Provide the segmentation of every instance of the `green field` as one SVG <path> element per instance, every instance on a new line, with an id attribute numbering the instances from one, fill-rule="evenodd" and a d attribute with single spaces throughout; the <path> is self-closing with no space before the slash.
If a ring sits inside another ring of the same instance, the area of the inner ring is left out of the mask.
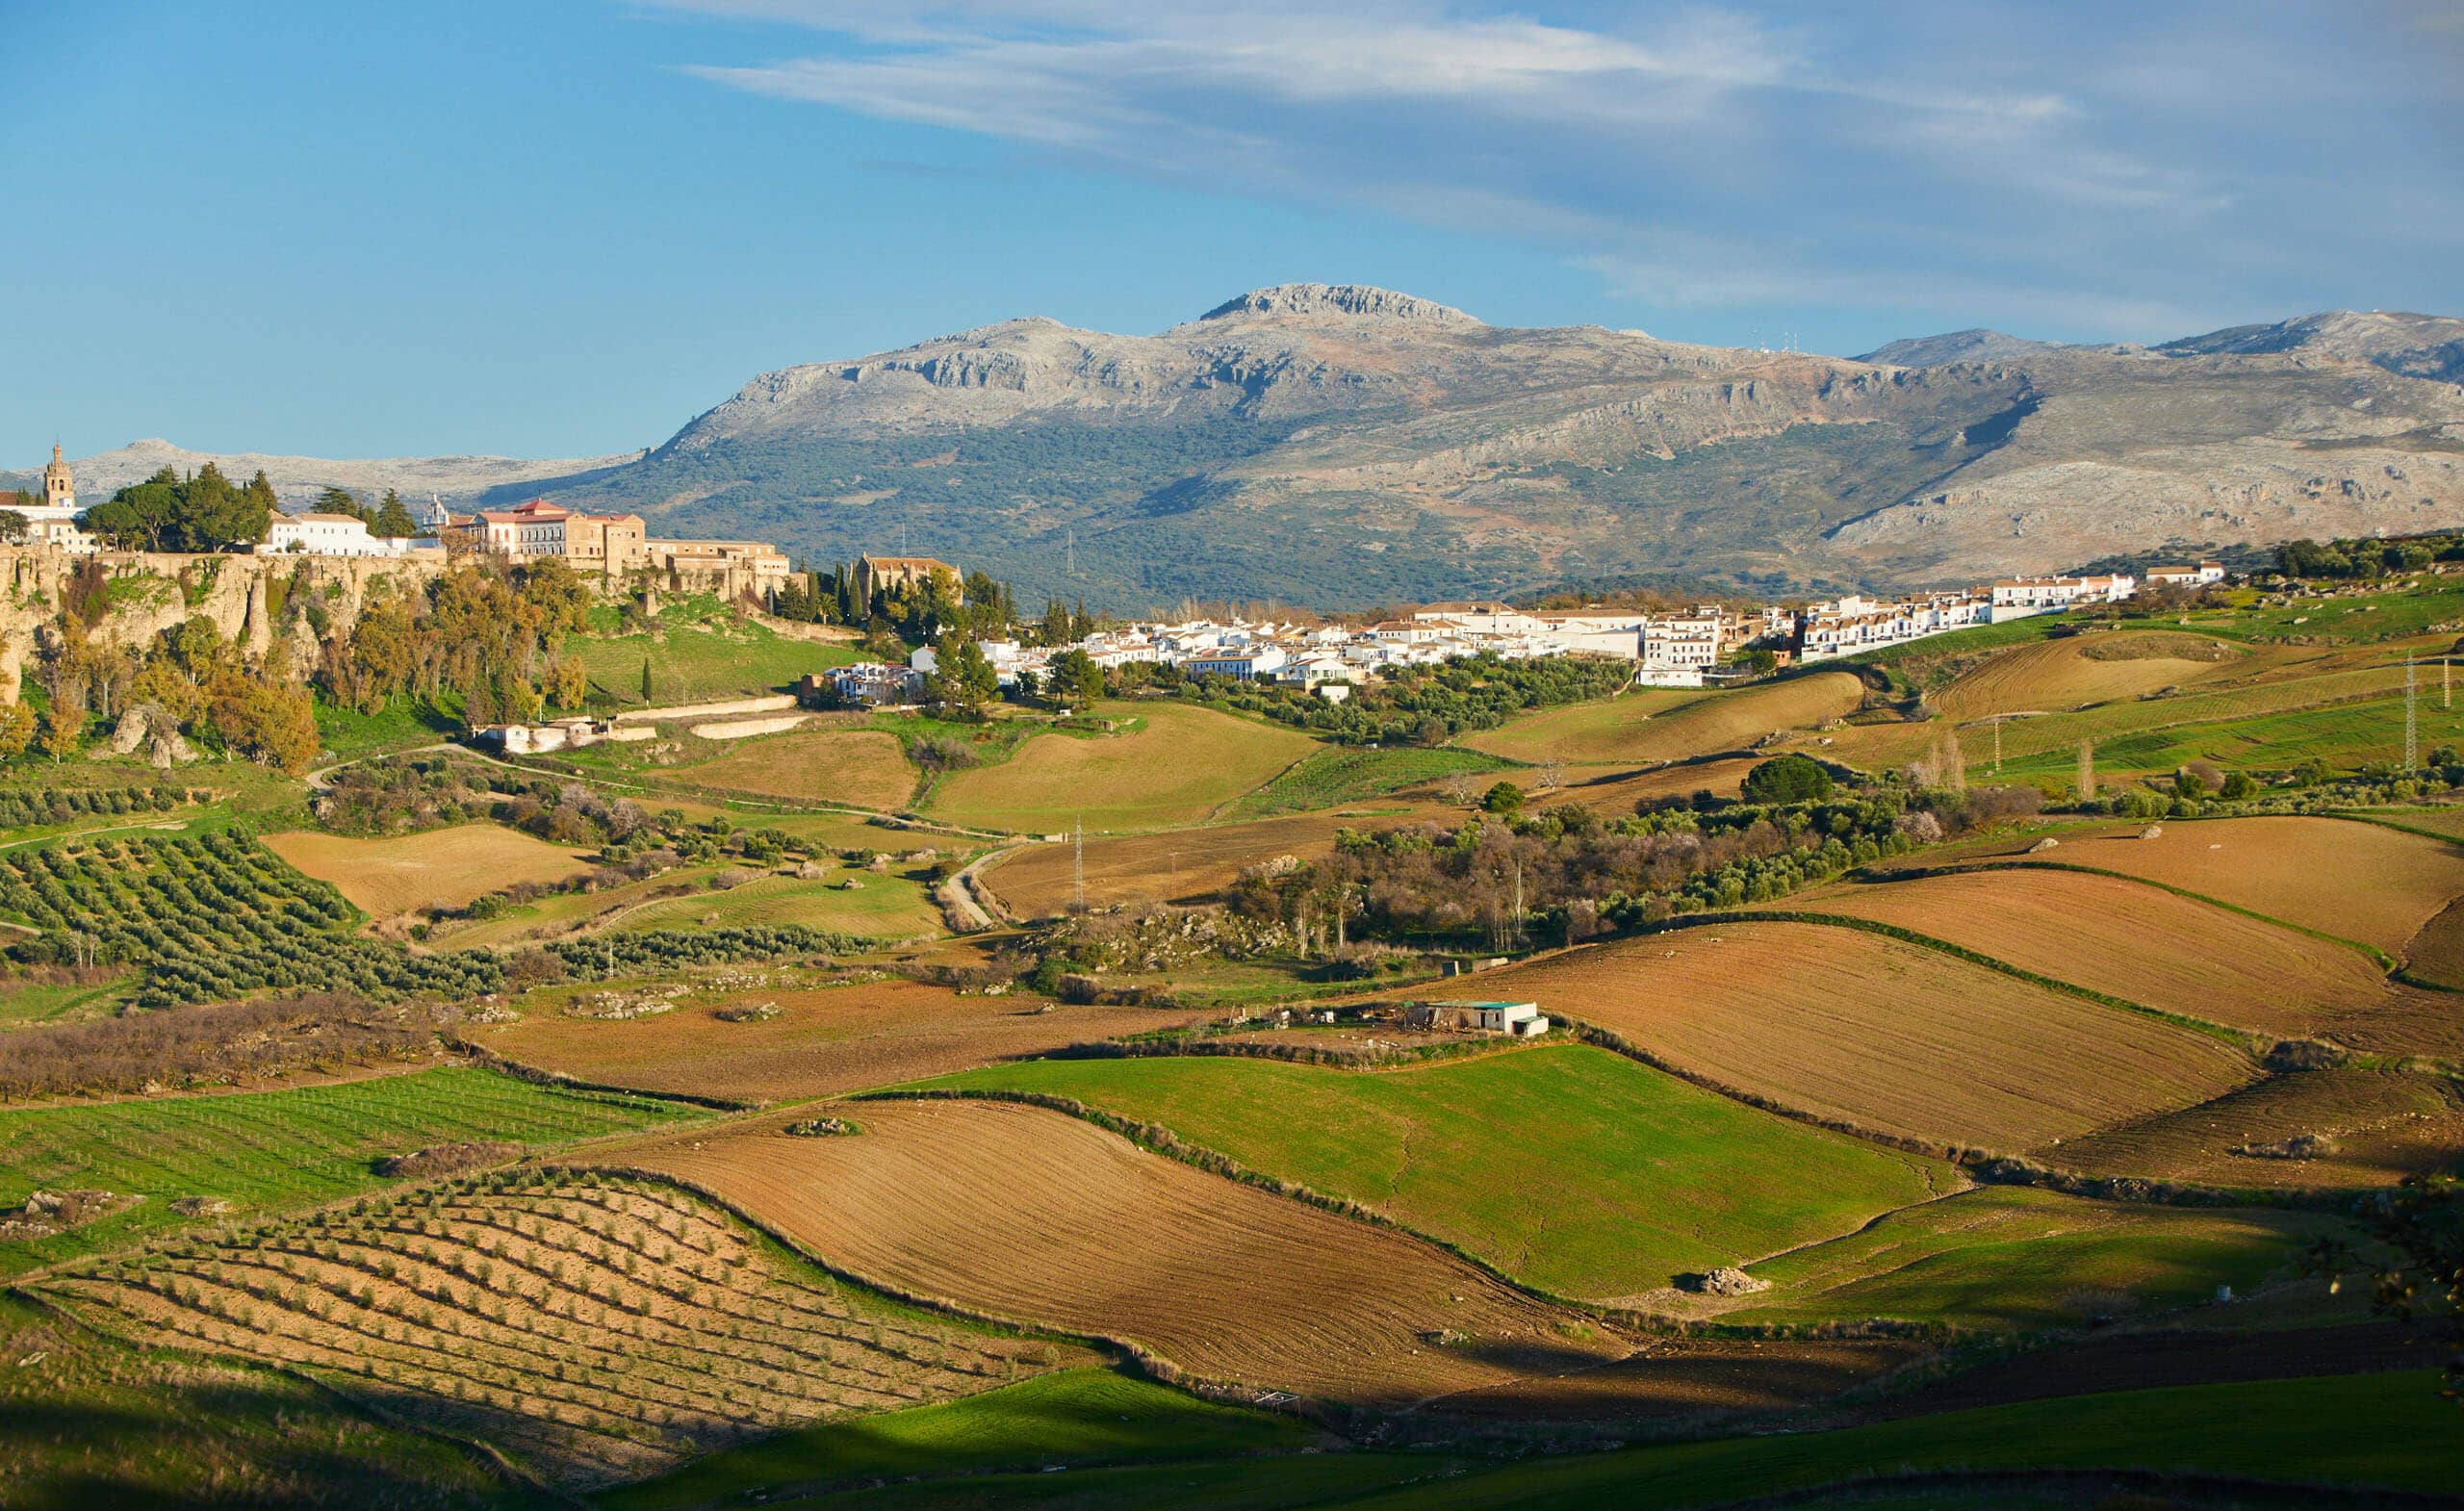
<path id="1" fill-rule="evenodd" d="M 1216 1458 L 1297 1449 L 1310 1434 L 1299 1421 L 1205 1400 L 1104 1369 L 1068 1370 L 950 1403 L 816 1425 L 703 1458 L 675 1473 L 594 1498 L 603 1511 L 686 1511 L 743 1504 L 757 1494 L 764 1500 L 820 1483 L 1014 1469 Z"/>
<path id="2" fill-rule="evenodd" d="M 514 1491 L 476 1455 L 414 1431 L 382 1425 L 307 1382 L 270 1370 L 209 1364 L 192 1355 L 135 1349 L 60 1321 L 57 1315 L 15 1296 L 0 1295 L 0 1359 L 14 1367 L 0 1368 L 0 1504 L 34 1511 L 76 1511 L 105 1507 L 141 1511 L 196 1506 L 352 1506 L 373 1511 L 467 1511 L 534 1505 L 533 1497 Z"/>
<path id="3" fill-rule="evenodd" d="M 2214 740 L 2222 725 L 2252 725 L 2255 739 L 2268 739 L 2267 727 L 2284 715 L 2316 709 L 2326 721 L 2321 728 L 2331 741 L 2353 738 L 2348 720 L 2382 717 L 2368 710 L 2376 704 L 2400 718 L 2403 672 L 2400 664 L 2274 678 L 2235 687 L 2159 698 L 2118 700 L 2068 712 L 2004 720 L 1999 730 L 2005 775 L 2036 756 L 2050 763 L 2070 762 L 2082 738 L 2096 742 L 2100 759 L 2108 742 L 2138 738 Z M 1839 741 L 1841 757 L 1872 770 L 1886 769 L 1921 757 L 1950 725 L 1935 722 L 1861 728 Z M 1971 724 L 1959 730 L 1969 770 L 1990 767 L 1993 733 L 1985 724 Z M 2261 764 L 2290 766 L 2297 756 L 2280 758 L 2269 748 Z"/>
<path id="4" fill-rule="evenodd" d="M 769 875 L 724 891 L 705 891 L 650 902 L 630 911 L 611 927 L 618 932 L 762 925 L 796 925 L 872 937 L 898 937 L 939 932 L 942 917 L 926 884 L 905 877 L 847 870 L 823 881 Z M 861 885 L 843 891 L 831 884 L 850 878 Z"/>
<path id="5" fill-rule="evenodd" d="M 1819 670 L 1732 690 L 1632 688 L 1607 701 L 1544 710 L 1516 719 L 1495 730 L 1466 736 L 1459 743 L 1474 750 L 1527 762 L 1560 760 L 1579 764 L 1636 764 L 1670 761 L 1744 749 L 1777 730 L 1806 729 L 1857 709 L 1863 690 L 1853 675 L 1835 670 Z"/>
<path id="6" fill-rule="evenodd" d="M 124 1244 L 148 1232 L 188 1221 L 169 1207 L 180 1196 L 209 1196 L 230 1202 L 229 1218 L 335 1199 L 382 1183 L 370 1166 L 375 1157 L 460 1140 L 496 1140 L 547 1146 L 662 1125 L 699 1113 L 671 1103 L 552 1089 L 476 1068 L 446 1067 L 417 1073 L 277 1091 L 0 1111 L 0 1206 L 16 1206 L 35 1189 L 99 1189 L 147 1199 L 114 1216 L 42 1240 L 0 1245 L 0 1276 Z"/>
<path id="7" fill-rule="evenodd" d="M 1355 804 L 1459 773 L 1481 773 L 1504 768 L 1508 762 L 1480 753 L 1459 749 L 1369 748 L 1330 746 L 1314 753 L 1233 805 L 1226 816 L 1236 820 L 1255 819 Z"/>
<path id="8" fill-rule="evenodd" d="M 939 780 L 924 807 L 932 814 L 970 825 L 1033 833 L 1062 832 L 1082 821 L 1089 832 L 1143 831 L 1200 823 L 1320 748 L 1308 735 L 1187 704 L 1102 704 L 1095 712 L 1126 726 L 1116 733 L 1042 732 L 1028 739 L 1007 760 L 953 772 Z"/>
<path id="9" fill-rule="evenodd" d="M 2303 1245 L 2341 1225 L 2319 1216 L 2255 1210 L 2218 1211 L 2101 1202 L 2023 1188 L 1988 1187 L 1890 1214 L 1859 1233 L 1786 1254 L 1751 1268 L 1775 1287 L 1731 1317 L 1748 1320 L 1810 1321 L 1838 1318 L 1889 1318 L 1984 1327 L 2068 1326 L 2099 1314 L 2178 1307 L 2208 1299 L 2219 1283 L 2246 1293 L 2271 1277 L 2289 1273 Z"/>
<path id="10" fill-rule="evenodd" d="M 2315 756 L 2341 770 L 2401 757 L 2404 709 L 2400 695 L 2297 712 L 2179 726 L 2100 741 L 2094 749 L 2099 772 L 2169 773 L 2197 758 L 2224 765 L 2282 770 Z M 2425 753 L 2442 743 L 2464 743 L 2464 704 L 2452 709 L 2440 708 L 2433 676 L 2417 709 L 2419 741 Z M 2005 777 L 2067 780 L 2075 774 L 2075 749 L 2057 749 L 2005 760 Z M 1964 738 L 1964 753 L 1972 758 L 1989 740 L 1972 730 Z M 1970 765 L 1971 776 L 1990 773 L 1990 761 Z M 2015 722 L 2005 727 L 2006 736 L 2018 728 Z"/>
<path id="11" fill-rule="evenodd" d="M 804 674 L 865 659 L 860 648 L 844 644 L 789 639 L 757 621 L 736 618 L 709 599 L 672 603 L 660 613 L 657 631 L 568 636 L 563 650 L 582 659 L 594 702 L 640 706 L 643 662 L 650 661 L 653 704 L 675 704 L 787 690 Z M 615 627 L 613 611 L 602 609 L 596 619 L 609 630 Z"/>
<path id="12" fill-rule="evenodd" d="M 1158 1123 L 1252 1168 L 1376 1207 L 1401 1222 L 1450 1241 L 1527 1282 L 1555 1293 L 1589 1297 L 1628 1296 L 1671 1284 L 1672 1277 L 1848 1233 L 1875 1215 L 1923 1198 L 1954 1178 L 1943 1165 L 1802 1126 L 1708 1093 L 1603 1050 L 1565 1044 L 1370 1074 L 1231 1056 L 1039 1062 L 973 1070 L 936 1085 L 1023 1089 L 1065 1096 L 1120 1115 Z"/>
<path id="13" fill-rule="evenodd" d="M 2189 615 L 2193 627 L 2232 636 L 2256 639 L 2298 638 L 2323 644 L 2366 643 L 2429 633 L 2434 626 L 2464 620 L 2464 588 L 2451 579 L 2424 576 L 2401 580 L 2351 598 L 2298 597 L 2288 605 L 2269 608 L 2247 607 L 2225 613 Z"/>
<path id="14" fill-rule="evenodd" d="M 2464 1436 L 2430 1370 L 2113 1393 L 2034 1401 L 1829 1431 L 1784 1433 L 1534 1458 L 1500 1467 L 1462 1455 L 1364 1451 L 1084 1470 L 1066 1473 L 971 1475 L 764 1503 L 818 1511 L 945 1511 L 998 1505 L 1120 1511 L 1167 1505 L 1186 1511 L 1259 1511 L 1303 1506 L 1376 1511 L 1663 1511 L 1745 1503 L 1828 1504 L 1799 1498 L 1813 1491 L 1908 1475 L 2024 1473 L 2035 1470 L 2145 1470 L 2300 1485 L 2330 1485 L 2450 1496 L 2464 1473 Z M 2008 1486 L 1986 1489 L 1911 1483 L 1905 1497 L 1844 1503 L 1939 1510 L 2040 1504 L 2012 1498 Z"/>
<path id="15" fill-rule="evenodd" d="M 72 1022 L 108 1013 L 125 1002 L 138 985 L 134 971 L 95 985 L 42 983 L 16 976 L 0 976 L 0 1030 L 40 1024 Z"/>

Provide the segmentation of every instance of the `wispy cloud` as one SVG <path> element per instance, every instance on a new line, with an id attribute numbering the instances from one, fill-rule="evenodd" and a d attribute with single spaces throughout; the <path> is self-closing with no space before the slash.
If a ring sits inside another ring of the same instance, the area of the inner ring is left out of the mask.
<path id="1" fill-rule="evenodd" d="M 1975 318 L 2034 319 L 2070 334 L 2169 335 L 2159 322 L 2239 309 L 2301 280 L 2279 244 L 2288 224 L 2310 216 L 2451 244 L 2464 231 L 2455 189 L 2401 211 L 2371 203 L 2371 185 L 2455 158 L 2457 117 L 2431 66 L 2373 52 L 2367 31 L 2435 33 L 2438 12 L 2416 5 L 2272 18 L 2269 30 L 2217 0 L 2148 18 L 2134 9 L 2023 8 L 1989 0 L 1914 0 L 1847 30 L 1765 7 L 1607 6 L 1548 19 L 1430 0 L 1199 5 L 1181 0 L 651 0 L 661 8 L 805 27 L 815 40 L 796 56 L 682 63 L 691 73 L 729 88 L 1009 141 L 1078 163 L 1522 238 L 1561 251 L 1642 304 L 1698 306 L 1857 300 L 1873 307 L 1944 310 L 1964 299 Z M 2306 115 L 2283 97 L 2306 78 L 2337 108 Z M 2444 32 L 2415 50 L 2432 62 L 2455 50 Z M 2341 158 L 2342 174 L 2304 170 Z"/>

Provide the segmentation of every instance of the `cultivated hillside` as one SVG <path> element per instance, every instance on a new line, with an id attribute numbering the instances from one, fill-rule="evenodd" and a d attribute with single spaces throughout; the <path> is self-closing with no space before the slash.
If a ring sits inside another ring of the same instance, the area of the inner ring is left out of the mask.
<path id="1" fill-rule="evenodd" d="M 1268 595 L 1328 603 L 1477 593 L 1632 575 L 1707 576 L 1768 585 L 1959 581 L 1996 572 L 2056 569 L 2117 553 L 2464 524 L 2464 390 L 2446 380 L 2464 321 L 2338 314 L 2152 347 L 2061 346 L 1978 330 L 1893 344 L 1862 360 L 1669 343 L 1633 330 L 1500 328 L 1440 304 L 1373 288 L 1303 284 L 1258 290 L 1155 336 L 1116 336 L 1027 318 L 941 337 L 901 350 L 764 373 L 644 458 L 571 493 L 646 510 L 668 531 L 767 533 L 816 558 L 907 546 L 990 564 L 1027 586 L 1120 605 Z"/>

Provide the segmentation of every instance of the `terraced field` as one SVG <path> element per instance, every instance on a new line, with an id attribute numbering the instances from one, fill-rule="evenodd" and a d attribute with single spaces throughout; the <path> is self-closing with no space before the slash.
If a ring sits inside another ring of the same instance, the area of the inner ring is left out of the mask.
<path id="1" fill-rule="evenodd" d="M 696 1118 L 698 1110 L 642 1098 L 606 1096 L 545 1088 L 483 1069 L 444 1067 L 400 1075 L 272 1091 L 0 1110 L 0 1206 L 15 1206 L 34 1189 L 99 1189 L 146 1198 L 122 1214 L 47 1239 L 0 1245 L 0 1275 L 110 1247 L 186 1220 L 172 1207 L 183 1196 L 226 1202 L 234 1217 L 339 1198 L 383 1184 L 371 1166 L 376 1157 L 463 1140 L 500 1140 L 545 1148 Z"/>
<path id="2" fill-rule="evenodd" d="M 936 1084 L 1029 1090 L 1067 1097 L 1132 1119 L 1152 1122 L 1269 1174 L 1358 1201 L 1457 1244 L 1524 1280 L 1559 1294 L 1615 1298 L 1672 1285 L 1676 1277 L 1851 1231 L 1877 1214 L 1955 1187 L 1961 1179 L 1947 1165 L 1803 1126 L 1734 1103 L 1603 1050 L 1563 1044 L 1374 1074 L 1234 1058 L 1051 1061 L 994 1066 Z"/>
<path id="3" fill-rule="evenodd" d="M 1072 1043 L 1185 1025 L 1201 1016 L 1196 1011 L 1050 1006 L 1036 998 L 965 996 L 943 987 L 891 979 L 811 989 L 747 986 L 729 1000 L 736 1004 L 769 1003 L 780 1014 L 766 1021 L 730 1023 L 715 1018 L 713 1006 L 695 1006 L 625 1021 L 595 1020 L 537 1011 L 519 1022 L 474 1031 L 483 1045 L 517 1062 L 592 1082 L 680 1094 L 762 1102 L 821 1097 L 965 1069 L 1002 1060 L 1050 1053 Z"/>
<path id="4" fill-rule="evenodd" d="M 1728 692 L 1636 688 L 1610 701 L 1540 711 L 1460 740 L 1472 749 L 1525 761 L 1561 760 L 1582 764 L 1640 764 L 1675 760 L 1742 749 L 1775 730 L 1803 729 L 1854 711 L 1862 701 L 1862 684 L 1849 672 L 1822 672 Z"/>
<path id="5" fill-rule="evenodd" d="M 1060 1361 L 1062 1350 L 887 1306 L 808 1269 L 780 1262 L 725 1215 L 667 1186 L 587 1173 L 576 1179 L 527 1171 L 392 1196 L 286 1225 L 173 1245 L 165 1251 L 44 1279 L 39 1292 L 105 1329 L 147 1345 L 189 1348 L 300 1369 L 350 1395 L 439 1431 L 497 1444 L 537 1473 L 571 1488 L 585 1488 L 659 1471 L 695 1452 L 840 1414 L 894 1409 L 976 1394 Z"/>
<path id="6" fill-rule="evenodd" d="M 2296 1274 L 2299 1249 L 2337 1224 L 2319 1216 L 2257 1210 L 2201 1210 L 2095 1201 L 2023 1188 L 1984 1187 L 1887 1215 L 1860 1232 L 1751 1267 L 1773 1290 L 1751 1296 L 1726 1315 L 1741 1320 L 1802 1321 L 1872 1317 L 1942 1321 L 1964 1326 L 2027 1328 L 2077 1326 L 2097 1316 L 2177 1308 L 2209 1299 L 2220 1283 L 2246 1293 L 2268 1280 Z"/>
<path id="7" fill-rule="evenodd" d="M 2464 1083 L 2428 1071 L 2343 1069 L 2273 1076 L 2199 1106 L 2072 1140 L 2046 1155 L 2064 1167 L 2097 1175 L 2139 1175 L 2243 1188 L 2386 1186 L 2411 1174 L 2453 1168 L 2464 1156 Z M 2304 1136 L 2323 1136 L 2328 1147 L 2307 1159 L 2269 1158 L 2241 1151 L 2276 1146 Z"/>
<path id="8" fill-rule="evenodd" d="M 823 802 L 891 811 L 906 807 L 919 777 L 907 758 L 896 735 L 874 730 L 821 730 L 794 731 L 744 740 L 716 758 L 666 769 L 661 776 L 682 782 L 803 802 Z"/>
<path id="9" fill-rule="evenodd" d="M 353 905 L 374 917 L 458 909 L 479 896 L 520 883 L 555 884 L 588 872 L 592 862 L 577 852 L 495 824 L 467 824 L 407 835 L 364 838 L 311 832 L 267 834 L 266 847 L 308 876 L 333 884 Z"/>
<path id="10" fill-rule="evenodd" d="M 2100 826 L 2061 833 L 2061 848 L 2039 858 L 2105 869 L 2190 891 L 2293 924 L 2400 955 L 2421 929 L 2464 892 L 2464 847 L 2364 822 L 2314 816 L 2263 816 L 2164 824 L 2154 838 L 2141 839 L 2139 825 Z M 1993 841 L 1929 855 L 1918 861 L 2017 858 L 2030 841 Z"/>
<path id="11" fill-rule="evenodd" d="M 1843 928 L 1776 922 L 1699 927 L 1571 953 L 1483 978 L 1483 994 L 1533 999 L 1547 1012 L 1603 1027 L 1690 1072 L 1809 1114 L 1904 1138 L 2017 1151 L 2204 1101 L 2252 1080 L 2257 1068 L 2237 1049 L 2198 1033 L 2052 991 L 1923 947 Z"/>
<path id="12" fill-rule="evenodd" d="M 1399 1404 L 1441 1393 L 1502 1384 L 1619 1357 L 1625 1347 L 1520 1294 L 1431 1245 L 1202 1173 L 1064 1114 L 1009 1103 L 932 1101 L 833 1104 L 864 1127 L 858 1138 L 794 1139 L 778 1133 L 779 1119 L 733 1125 L 712 1138 L 624 1145 L 603 1157 L 676 1175 L 714 1191 L 851 1272 L 908 1294 L 945 1299 L 975 1312 L 1132 1340 L 1195 1374 L 1346 1400 Z"/>
<path id="13" fill-rule="evenodd" d="M 934 815 L 972 825 L 1030 833 L 1059 832 L 1082 821 L 1090 832 L 1131 832 L 1199 823 L 1321 747 L 1296 731 L 1188 704 L 1153 702 L 1100 705 L 1102 717 L 1142 721 L 1132 732 L 1099 736 L 1051 732 L 1034 735 L 1005 761 L 954 772 L 937 783 L 926 806 Z"/>
<path id="14" fill-rule="evenodd" d="M 1923 875 L 1882 884 L 1839 884 L 1792 898 L 1780 907 L 1877 920 L 1957 944 L 2031 971 L 2160 1010 L 2263 1033 L 2297 1037 L 2322 1032 L 2346 1012 L 2379 1008 L 2390 995 L 2382 972 L 2358 951 L 2122 878 L 2036 868 Z"/>

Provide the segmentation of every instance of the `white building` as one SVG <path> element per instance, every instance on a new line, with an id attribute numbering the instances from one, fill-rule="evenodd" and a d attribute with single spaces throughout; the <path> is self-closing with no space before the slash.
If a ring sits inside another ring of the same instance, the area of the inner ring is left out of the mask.
<path id="1" fill-rule="evenodd" d="M 1217 651 L 1191 656 L 1182 663 L 1183 671 L 1191 676 L 1208 675 L 1226 676 L 1242 680 L 1254 680 L 1278 671 L 1290 658 L 1282 649 L 1270 645 Z"/>
<path id="2" fill-rule="evenodd" d="M 74 554 L 91 554 L 99 549 L 99 541 L 77 524 L 78 508 L 71 471 L 63 458 L 61 446 L 55 445 L 53 459 L 43 471 L 43 503 L 16 510 L 27 521 L 27 544 L 38 546 L 50 546 Z"/>
<path id="3" fill-rule="evenodd" d="M 380 537 L 372 535 L 365 520 L 349 515 L 313 512 L 293 516 L 276 516 L 271 523 L 269 540 L 255 548 L 259 554 L 301 553 L 333 556 L 401 556 L 414 547 L 412 537 Z"/>
<path id="4" fill-rule="evenodd" d="M 2132 576 L 2118 575 L 2084 577 L 2038 576 L 2009 578 L 1995 582 L 1990 591 L 1991 615 L 1995 622 L 2038 613 L 2056 612 L 2093 603 L 2120 602 L 2131 597 L 2137 583 Z"/>
<path id="5" fill-rule="evenodd" d="M 2227 574 L 2220 562 L 2203 561 L 2193 565 L 2159 566 L 2150 569 L 2146 575 L 2147 584 L 2152 587 L 2169 587 L 2197 588 L 2221 582 Z"/>

